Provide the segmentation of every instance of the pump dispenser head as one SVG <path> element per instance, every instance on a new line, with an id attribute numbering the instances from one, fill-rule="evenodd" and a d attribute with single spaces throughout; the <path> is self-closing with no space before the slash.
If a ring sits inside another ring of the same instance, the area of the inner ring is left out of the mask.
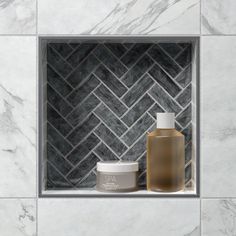
<path id="1" fill-rule="evenodd" d="M 160 129 L 174 129 L 175 127 L 175 114 L 173 113 L 158 113 L 156 114 L 157 120 L 157 128 Z"/>

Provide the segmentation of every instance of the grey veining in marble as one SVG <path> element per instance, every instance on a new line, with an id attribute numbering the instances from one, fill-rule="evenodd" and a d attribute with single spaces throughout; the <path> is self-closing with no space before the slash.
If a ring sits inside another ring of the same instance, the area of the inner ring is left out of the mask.
<path id="1" fill-rule="evenodd" d="M 236 167 L 235 157 L 236 149 L 236 108 L 235 104 L 236 94 L 236 80 L 234 79 L 236 72 L 235 64 L 236 60 L 236 37 L 232 36 L 225 37 L 205 36 L 202 41 L 202 69 L 202 78 L 201 101 L 202 105 L 201 118 L 202 125 L 201 146 L 202 160 L 201 164 L 202 194 L 205 197 L 236 197 L 236 177 L 235 173 Z"/>
<path id="2" fill-rule="evenodd" d="M 82 198 L 78 199 L 69 198 L 67 199 L 39 199 L 39 232 L 38 236 L 53 236 L 51 235 L 63 236 L 66 234 L 72 236 L 82 235 L 91 236 L 95 235 L 100 236 L 112 236 L 110 235 L 121 236 L 127 235 L 136 236 L 154 236 L 158 235 L 163 236 L 200 236 L 199 231 L 200 209 L 199 199 L 139 199 L 135 198 L 131 199 L 127 198 L 118 199 L 120 198 L 103 199 L 99 198 L 87 199 Z"/>
<path id="3" fill-rule="evenodd" d="M 0 197 L 34 197 L 36 194 L 36 60 L 36 41 L 35 37 L 11 37 L 5 36 L 0 38 L 0 45 L 5 45 L 0 47 L 0 133 L 0 155 L 1 159 L 0 172 Z M 16 64 L 12 63 L 17 60 Z"/>
<path id="4" fill-rule="evenodd" d="M 18 199 L 1 199 L 0 202 L 0 235 L 3 236 L 36 236 L 36 202 L 35 200 L 27 199 L 22 200 Z"/>
<path id="5" fill-rule="evenodd" d="M 0 3 L 0 34 L 35 34 L 36 30 L 36 0 L 1 0 Z"/>
<path id="6" fill-rule="evenodd" d="M 235 236 L 236 234 L 236 200 L 234 199 L 206 199 L 202 201 L 202 211 L 201 215 L 202 223 L 202 235 L 205 236 L 216 236 L 214 235 L 221 236 Z"/>
<path id="7" fill-rule="evenodd" d="M 236 18 L 235 14 L 236 6 L 236 2 L 233 0 L 223 0 L 225 1 L 217 0 L 202 0 L 202 10 L 201 15 L 202 21 L 201 19 L 202 25 L 202 33 L 205 34 L 209 34 L 216 35 L 225 34 L 227 35 L 232 34 L 236 34 Z"/>
<path id="8" fill-rule="evenodd" d="M 42 34 L 95 34 L 117 34 L 121 35 L 130 34 L 139 34 L 143 35 L 154 34 L 195 34 L 199 33 L 200 27 L 199 0 L 167 0 L 117 0 L 113 1 L 103 0 L 99 1 L 95 0 L 91 0 L 89 3 L 85 0 L 78 1 L 74 0 L 69 3 L 68 5 L 66 1 L 59 1 L 53 0 L 49 1 L 45 0 L 40 0 L 38 8 L 39 10 L 39 32 Z"/>

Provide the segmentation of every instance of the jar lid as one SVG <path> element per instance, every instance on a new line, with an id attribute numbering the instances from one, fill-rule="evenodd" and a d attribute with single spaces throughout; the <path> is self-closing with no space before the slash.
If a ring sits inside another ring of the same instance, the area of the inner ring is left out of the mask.
<path id="1" fill-rule="evenodd" d="M 104 172 L 133 172 L 138 171 L 138 162 L 124 161 L 99 161 L 101 162 L 97 162 L 97 171 Z"/>

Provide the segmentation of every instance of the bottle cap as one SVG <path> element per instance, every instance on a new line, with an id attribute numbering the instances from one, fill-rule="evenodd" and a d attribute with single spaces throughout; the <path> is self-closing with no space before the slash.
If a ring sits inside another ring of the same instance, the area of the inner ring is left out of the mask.
<path id="1" fill-rule="evenodd" d="M 157 113 L 157 128 L 162 129 L 171 129 L 175 128 L 175 114 L 173 113 Z"/>

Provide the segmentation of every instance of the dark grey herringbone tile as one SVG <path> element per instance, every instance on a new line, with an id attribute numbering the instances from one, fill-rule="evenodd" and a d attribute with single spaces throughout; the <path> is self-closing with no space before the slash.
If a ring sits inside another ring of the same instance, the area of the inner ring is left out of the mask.
<path id="1" fill-rule="evenodd" d="M 126 47 L 122 44 L 118 43 L 105 43 L 104 45 L 108 48 L 109 48 L 110 51 L 119 58 L 127 51 Z"/>
<path id="2" fill-rule="evenodd" d="M 185 183 L 189 182 L 191 180 L 192 176 L 192 163 L 191 163 L 186 167 L 185 172 Z"/>
<path id="3" fill-rule="evenodd" d="M 191 115 L 192 111 L 191 107 L 191 103 L 176 117 L 176 121 L 183 127 L 185 127 L 191 120 Z"/>
<path id="4" fill-rule="evenodd" d="M 105 143 L 119 156 L 121 156 L 127 149 L 127 147 L 116 137 L 114 133 L 113 133 L 103 124 L 101 124 L 95 131 L 96 135 Z"/>
<path id="5" fill-rule="evenodd" d="M 176 100 L 182 107 L 184 107 L 191 102 L 192 96 L 192 87 L 190 83 L 185 89 L 184 88 L 181 94 L 180 94 Z"/>
<path id="6" fill-rule="evenodd" d="M 63 116 L 65 116 L 72 111 L 73 107 L 67 102 L 66 101 L 60 94 L 56 92 L 54 88 L 52 88 L 48 83 L 47 88 L 47 99 L 50 104 L 52 104 L 54 108 L 56 108 L 59 113 Z"/>
<path id="7" fill-rule="evenodd" d="M 64 136 L 65 136 L 72 130 L 72 126 L 54 109 L 49 103 L 47 106 L 47 118 L 50 123 L 53 124 L 56 129 Z"/>
<path id="8" fill-rule="evenodd" d="M 166 93 L 163 88 L 161 88 L 157 83 L 151 90 L 150 92 L 149 92 L 152 97 L 164 108 L 166 112 L 175 112 L 173 113 L 178 114 L 181 110 L 180 106 L 176 103 L 174 99 L 173 99 L 168 95 Z"/>
<path id="9" fill-rule="evenodd" d="M 192 74 L 191 67 L 192 66 L 187 66 L 177 77 L 175 80 L 179 83 L 178 84 L 184 88 L 185 87 L 190 83 L 191 83 L 191 79 L 192 77 L 191 72 Z"/>
<path id="10" fill-rule="evenodd" d="M 188 143 L 185 149 L 185 164 L 187 164 L 190 160 L 191 162 L 192 156 L 192 143 L 190 143 L 192 142 Z"/>
<path id="11" fill-rule="evenodd" d="M 100 44 L 95 50 L 94 53 L 99 60 L 103 62 L 103 64 L 113 72 L 116 76 L 121 77 L 127 70 L 125 66 L 110 52 L 109 51 L 104 45 Z"/>
<path id="12" fill-rule="evenodd" d="M 145 152 L 146 148 L 146 134 L 145 134 L 134 144 L 136 145 L 134 145 L 122 156 L 122 160 L 126 160 L 135 161 Z"/>
<path id="13" fill-rule="evenodd" d="M 48 83 L 52 86 L 54 86 L 57 91 L 63 96 L 67 96 L 73 89 L 59 74 L 54 71 L 50 65 L 47 65 L 47 77 Z"/>
<path id="14" fill-rule="evenodd" d="M 97 77 L 105 84 L 119 97 L 121 97 L 127 90 L 125 86 L 108 70 L 102 65 L 100 65 L 100 67 L 94 72 Z"/>
<path id="15" fill-rule="evenodd" d="M 153 105 L 154 101 L 148 94 L 145 94 L 134 106 L 122 119 L 128 126 L 130 126 L 135 123 L 137 119 L 138 119 Z"/>
<path id="16" fill-rule="evenodd" d="M 122 81 L 124 84 L 130 88 L 136 82 L 137 82 L 140 77 L 142 77 L 153 64 L 154 62 L 148 55 L 144 54 L 136 64 L 123 76 Z"/>
<path id="17" fill-rule="evenodd" d="M 118 160 L 117 156 L 103 143 L 101 143 L 94 151 L 94 153 L 98 155 L 98 156 L 102 158 L 103 161 L 116 160 Z"/>
<path id="18" fill-rule="evenodd" d="M 157 65 L 155 65 L 148 73 L 157 81 L 159 85 L 163 88 L 173 97 L 177 96 L 178 94 L 181 90 L 171 78 Z"/>
<path id="19" fill-rule="evenodd" d="M 170 56 L 174 58 L 176 56 L 182 51 L 182 47 L 176 43 L 160 43 L 159 46 L 167 52 Z"/>
<path id="20" fill-rule="evenodd" d="M 67 57 L 73 50 L 73 49 L 69 44 L 65 43 L 49 43 L 49 47 L 50 46 L 56 50 L 63 58 Z"/>
<path id="21" fill-rule="evenodd" d="M 99 144 L 100 140 L 92 133 L 70 153 L 67 157 L 68 160 L 75 165 L 82 160 L 85 156 L 89 154 L 93 149 L 94 148 Z"/>
<path id="22" fill-rule="evenodd" d="M 121 136 L 127 129 L 127 128 L 120 119 L 119 119 L 103 104 L 102 104 L 98 106 L 94 112 L 116 135 Z"/>
<path id="23" fill-rule="evenodd" d="M 54 128 L 49 124 L 47 124 L 47 134 L 48 142 L 58 149 L 62 155 L 66 155 L 72 149 L 72 145 Z"/>
<path id="24" fill-rule="evenodd" d="M 169 74 L 173 77 L 176 77 L 181 71 L 181 69 L 177 63 L 162 50 L 158 45 L 154 45 L 148 52 L 151 57 Z"/>
<path id="25" fill-rule="evenodd" d="M 178 55 L 175 59 L 178 64 L 183 68 L 185 68 L 191 61 L 192 55 L 191 57 L 191 53 L 192 47 L 190 43 L 183 51 L 183 52 L 180 53 L 180 55 Z"/>
<path id="26" fill-rule="evenodd" d="M 148 129 L 154 122 L 154 121 L 147 113 L 137 121 L 127 133 L 126 132 L 122 138 L 122 140 L 130 146 L 144 133 L 148 130 Z"/>
<path id="27" fill-rule="evenodd" d="M 67 138 L 74 146 L 79 144 L 84 138 L 86 136 L 100 123 L 100 121 L 94 114 L 90 114 L 85 121 L 78 126 L 69 134 Z"/>
<path id="28" fill-rule="evenodd" d="M 49 189 L 66 189 L 73 188 L 72 182 L 71 184 L 61 173 L 59 173 L 48 161 L 47 163 L 47 180 L 48 178 L 47 187 Z"/>
<path id="29" fill-rule="evenodd" d="M 68 113 L 67 120 L 74 126 L 78 125 L 81 121 L 82 121 L 97 107 L 100 102 L 92 93 L 91 95 L 78 106 L 69 114 Z"/>
<path id="30" fill-rule="evenodd" d="M 146 74 L 146 75 L 137 82 L 125 95 L 122 99 L 122 100 L 126 105 L 130 107 L 131 106 L 137 101 L 140 96 L 141 96 L 152 86 L 154 82 L 153 81 L 150 77 L 150 76 Z"/>
<path id="31" fill-rule="evenodd" d="M 191 111 L 190 107 L 191 99 L 191 56 L 189 43 L 161 43 L 157 44 L 135 43 L 118 43 L 78 42 L 72 39 L 67 43 L 50 43 L 47 48 L 47 117 L 48 121 L 47 130 L 47 189 L 84 188 L 91 188 L 95 186 L 96 178 L 95 165 L 98 160 L 139 160 L 140 170 L 138 182 L 140 186 L 145 187 L 146 181 L 145 166 L 146 156 L 146 133 L 155 129 L 156 112 L 169 111 L 178 114 L 176 126 L 179 131 L 187 125 L 182 132 L 186 135 L 186 163 L 191 162 L 192 154 L 192 140 Z M 192 175 L 189 165 L 186 173 L 188 182 Z"/>
<path id="32" fill-rule="evenodd" d="M 102 100 L 117 116 L 121 116 L 125 113 L 127 109 L 122 102 L 111 93 L 104 85 L 100 85 L 94 92 L 98 98 Z"/>
<path id="33" fill-rule="evenodd" d="M 76 185 L 77 188 L 91 188 L 95 187 L 96 183 L 96 176 L 94 172 L 90 172 L 88 176 L 85 177 L 87 178 L 80 180 L 82 181 L 79 181 Z"/>
<path id="34" fill-rule="evenodd" d="M 95 154 L 91 153 L 88 157 L 78 164 L 74 170 L 68 175 L 68 177 L 73 184 L 75 184 L 82 180 L 84 176 L 90 172 L 96 165 L 96 163 L 100 160 Z"/>
<path id="35" fill-rule="evenodd" d="M 67 98 L 67 102 L 68 101 L 74 106 L 76 106 L 84 100 L 100 83 L 100 82 L 92 73 L 87 80 L 80 86 L 73 91 Z"/>
<path id="36" fill-rule="evenodd" d="M 135 64 L 138 59 L 150 48 L 152 44 L 142 43 L 138 43 L 131 47 L 130 49 L 121 59 L 122 62 L 128 67 L 130 67 Z"/>
<path id="37" fill-rule="evenodd" d="M 86 43 L 79 45 L 75 51 L 71 54 L 67 60 L 73 67 L 75 67 L 87 57 L 90 53 L 97 45 L 98 44 L 92 43 Z"/>
<path id="38" fill-rule="evenodd" d="M 99 65 L 99 62 L 91 53 L 75 70 L 71 73 L 67 79 L 67 82 L 71 84 L 70 85 L 74 87 L 74 88 L 78 86 L 78 85 L 83 83 L 89 74 Z"/>
<path id="39" fill-rule="evenodd" d="M 104 85 L 100 85 L 94 92 L 98 98 L 108 106 L 116 115 L 120 117 L 121 116 L 125 113 L 127 109 L 122 102 L 111 93 Z"/>
<path id="40" fill-rule="evenodd" d="M 48 143 L 47 144 L 47 160 L 52 164 L 57 167 L 58 170 L 64 175 L 66 175 L 73 167 L 73 165 L 68 162 L 65 158 Z"/>
<path id="41" fill-rule="evenodd" d="M 69 63 L 68 63 L 62 58 L 58 55 L 56 51 L 49 46 L 47 48 L 48 62 L 61 76 L 65 77 L 71 72 L 72 68 Z"/>

